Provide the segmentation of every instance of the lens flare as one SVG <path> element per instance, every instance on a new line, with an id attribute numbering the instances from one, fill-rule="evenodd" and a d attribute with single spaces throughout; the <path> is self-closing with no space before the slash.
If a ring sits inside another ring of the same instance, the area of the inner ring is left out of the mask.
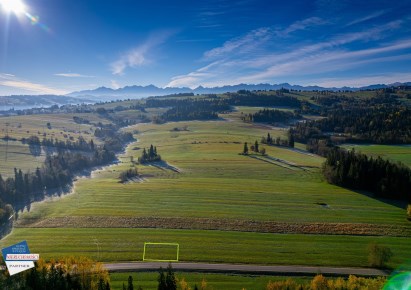
<path id="1" fill-rule="evenodd" d="M 16 14 L 24 13 L 25 7 L 25 6 L 21 0 L 0 0 L 0 4 L 3 9 L 7 12 L 12 12 Z"/>
<path id="2" fill-rule="evenodd" d="M 38 16 L 34 16 L 27 12 L 25 12 L 26 17 L 30 20 L 32 25 L 37 25 L 43 29 L 45 31 L 50 33 L 51 31 L 49 27 L 43 23 L 40 22 L 40 17 Z"/>
<path id="3" fill-rule="evenodd" d="M 387 282 L 383 289 L 384 290 L 398 290 L 411 289 L 411 272 L 403 272 L 395 275 L 390 278 Z"/>

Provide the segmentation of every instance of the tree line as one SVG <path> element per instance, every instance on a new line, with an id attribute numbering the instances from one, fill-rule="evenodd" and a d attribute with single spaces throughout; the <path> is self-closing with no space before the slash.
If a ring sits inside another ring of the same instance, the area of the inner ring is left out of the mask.
<path id="1" fill-rule="evenodd" d="M 227 99 L 228 104 L 234 106 L 263 106 L 267 107 L 272 106 L 278 106 L 295 107 L 299 108 L 301 105 L 301 101 L 294 97 L 284 95 L 284 91 L 278 90 L 279 91 L 262 92 L 242 90 L 234 93 L 226 93 Z"/>
<path id="2" fill-rule="evenodd" d="M 323 166 L 322 171 L 325 178 L 330 183 L 353 189 L 361 190 L 365 190 L 373 193 L 380 197 L 411 201 L 411 193 L 409 190 L 411 187 L 411 169 L 400 163 L 395 163 L 385 160 L 380 157 L 374 158 L 363 154 L 357 153 L 353 150 L 348 151 L 337 148 L 332 148 L 329 152 L 326 160 Z"/>
<path id="3" fill-rule="evenodd" d="M 232 108 L 223 100 L 216 100 L 194 99 L 190 99 L 178 100 L 174 100 L 174 106 L 161 115 L 161 120 L 166 121 L 172 121 L 195 120 L 207 120 L 218 119 L 218 112 L 228 111 Z"/>
<path id="4" fill-rule="evenodd" d="M 88 143 L 83 136 L 79 136 L 76 142 L 68 140 L 65 141 L 52 138 L 43 138 L 41 142 L 37 136 L 33 135 L 28 138 L 22 138 L 21 141 L 24 144 L 28 144 L 31 152 L 41 150 L 40 146 L 43 146 L 46 152 L 51 151 L 61 151 L 68 150 L 79 151 L 92 152 L 95 148 L 95 144 L 92 138 Z M 37 154 L 32 154 L 35 155 Z"/>
<path id="5" fill-rule="evenodd" d="M 242 113 L 241 119 L 246 122 L 261 122 L 270 123 L 281 122 L 285 123 L 294 120 L 303 118 L 299 114 L 286 111 L 276 110 L 278 109 L 263 109 L 253 114 L 249 113 L 244 115 Z"/>
<path id="6" fill-rule="evenodd" d="M 15 210 L 17 211 L 34 201 L 44 199 L 47 189 L 61 188 L 69 184 L 76 173 L 90 167 L 107 164 L 115 160 L 115 156 L 114 152 L 107 150 L 104 146 L 96 149 L 91 156 L 88 156 L 77 152 L 73 153 L 69 151 L 61 151 L 56 154 L 51 155 L 47 155 L 44 163 L 42 167 L 37 169 L 33 172 L 28 171 L 23 173 L 21 169 L 14 169 L 14 177 L 9 177 L 4 180 L 0 173 L 0 199 L 4 202 L 12 205 Z"/>
<path id="7" fill-rule="evenodd" d="M 0 289 L 5 290 L 42 290 L 46 289 L 55 290 L 111 290 L 109 274 L 102 264 L 85 257 L 77 257 L 79 258 L 70 257 L 47 263 L 43 260 L 35 261 L 35 268 L 10 276 L 7 271 L 1 271 L 0 276 Z M 0 264 L 5 267 L 3 259 Z"/>
<path id="8" fill-rule="evenodd" d="M 279 136 L 275 138 L 273 138 L 268 132 L 266 138 L 264 135 L 261 139 L 261 143 L 263 144 L 281 146 L 294 148 L 295 143 L 294 136 L 292 130 L 288 130 L 288 139 L 283 139 Z"/>
<path id="9" fill-rule="evenodd" d="M 369 142 L 379 144 L 406 144 L 411 143 L 411 109 L 403 106 L 379 106 L 371 108 L 353 108 L 345 110 L 330 110 L 327 114 L 326 118 L 320 120 L 297 123 L 294 129 L 297 141 L 306 141 L 311 138 L 317 138 L 331 133 L 341 134 L 345 137 L 345 141 L 352 142 Z"/>
<path id="10" fill-rule="evenodd" d="M 42 200 L 47 194 L 47 190 L 52 189 L 62 188 L 70 184 L 75 174 L 88 168 L 107 164 L 115 160 L 115 153 L 122 149 L 123 143 L 133 140 L 132 134 L 120 132 L 110 125 L 108 128 L 98 130 L 96 136 L 100 137 L 104 142 L 101 146 L 91 146 L 92 142 L 87 143 L 81 137 L 78 143 L 71 143 L 69 147 L 66 142 L 54 141 L 53 144 L 57 146 L 61 145 L 64 147 L 58 147 L 57 153 L 47 155 L 42 166 L 37 168 L 34 172 L 28 171 L 23 173 L 21 169 L 14 168 L 14 177 L 9 177 L 5 179 L 0 175 L 0 220 L 3 226 L 8 223 L 12 214 L 10 207 L 17 212 L 37 200 Z M 86 152 L 68 150 L 85 146 L 90 150 Z M 45 144 L 52 142 L 46 139 Z"/>

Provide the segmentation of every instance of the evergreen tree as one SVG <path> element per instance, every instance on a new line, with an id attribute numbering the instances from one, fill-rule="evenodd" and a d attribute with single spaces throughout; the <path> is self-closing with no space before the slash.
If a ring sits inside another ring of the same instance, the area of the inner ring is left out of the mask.
<path id="1" fill-rule="evenodd" d="M 248 147 L 247 142 L 244 143 L 243 154 L 248 154 Z"/>
<path id="2" fill-rule="evenodd" d="M 171 264 L 169 264 L 167 268 L 166 280 L 167 290 L 177 290 L 177 281 L 173 270 Z"/>
<path id="3" fill-rule="evenodd" d="M 106 290 L 106 286 L 103 279 L 101 277 L 98 284 L 98 290 Z"/>
<path id="4" fill-rule="evenodd" d="M 254 146 L 254 151 L 258 153 L 259 151 L 259 145 L 257 140 L 256 139 Z"/>
<path id="5" fill-rule="evenodd" d="M 128 277 L 128 283 L 127 290 L 134 290 L 133 279 L 131 275 Z"/>
<path id="6" fill-rule="evenodd" d="M 272 138 L 269 132 L 267 135 L 267 144 L 271 144 L 272 142 Z"/>
<path id="7" fill-rule="evenodd" d="M 165 275 L 162 267 L 160 267 L 158 281 L 158 290 L 168 290 L 166 281 L 166 277 Z"/>
<path id="8" fill-rule="evenodd" d="M 151 159 L 155 156 L 154 153 L 154 148 L 152 144 L 151 143 L 149 150 L 149 158 Z"/>
<path id="9" fill-rule="evenodd" d="M 142 156 L 144 160 L 147 160 L 148 156 L 145 147 L 143 150 Z"/>
<path id="10" fill-rule="evenodd" d="M 291 133 L 290 132 L 289 137 L 288 146 L 292 148 L 294 148 L 294 143 L 295 143 L 293 134 Z"/>

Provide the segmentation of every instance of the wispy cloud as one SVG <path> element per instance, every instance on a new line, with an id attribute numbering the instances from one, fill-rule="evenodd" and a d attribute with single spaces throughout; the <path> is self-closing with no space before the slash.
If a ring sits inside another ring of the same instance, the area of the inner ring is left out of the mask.
<path id="1" fill-rule="evenodd" d="M 122 54 L 119 59 L 111 63 L 111 68 L 112 74 L 117 75 L 122 75 L 127 68 L 135 68 L 149 63 L 153 61 L 148 55 L 151 50 L 165 42 L 168 38 L 175 33 L 171 31 L 163 31 L 161 32 L 153 33 L 145 42 L 134 48 Z"/>
<path id="2" fill-rule="evenodd" d="M 96 76 L 84 75 L 76 73 L 57 73 L 53 75 L 62 77 L 77 78 L 92 78 Z"/>
<path id="3" fill-rule="evenodd" d="M 367 15 L 363 17 L 358 18 L 352 21 L 347 24 L 346 25 L 346 26 L 350 26 L 361 23 L 365 22 L 383 15 L 387 13 L 387 11 L 385 10 L 380 10 L 382 11 L 377 11 L 368 15 Z"/>
<path id="4" fill-rule="evenodd" d="M 223 46 L 215 48 L 204 53 L 204 59 L 212 59 L 222 57 L 235 51 L 236 54 L 246 53 L 260 46 L 265 42 L 271 38 L 271 28 L 264 27 L 252 31 L 246 34 L 245 36 L 236 38 L 228 41 L 223 44 Z"/>
<path id="5" fill-rule="evenodd" d="M 280 63 L 268 67 L 261 72 L 249 75 L 239 78 L 240 82 L 249 81 L 247 82 L 262 81 L 268 81 L 274 77 L 296 75 L 307 75 L 315 73 L 321 73 L 342 70 L 360 66 L 366 64 L 379 63 L 402 60 L 410 60 L 410 54 L 391 56 L 393 57 L 377 57 L 384 53 L 398 51 L 411 48 L 411 39 L 409 40 L 395 43 L 378 48 L 360 50 L 356 51 L 345 51 L 339 50 L 326 52 L 320 51 L 313 55 L 307 55 L 298 59 L 294 59 L 286 62 L 278 62 Z"/>
<path id="6" fill-rule="evenodd" d="M 405 20 L 396 20 L 364 30 L 331 35 L 323 41 L 309 44 L 305 41 L 293 43 L 286 49 L 271 49 L 273 44 L 279 41 L 277 34 L 270 28 L 262 28 L 251 31 L 242 37 L 235 38 L 226 42 L 220 47 L 215 48 L 204 53 L 203 61 L 209 61 L 209 64 L 187 74 L 173 77 L 167 85 L 171 87 L 182 86 L 196 87 L 200 85 L 207 86 L 221 85 L 221 79 L 227 84 L 266 82 L 272 82 L 279 77 L 310 76 L 314 73 L 322 73 L 350 69 L 361 65 L 406 60 L 410 60 L 411 39 L 381 43 L 381 40 L 387 37 L 391 31 L 397 30 L 404 26 Z M 298 29 L 304 29 L 303 23 L 323 23 L 317 20 L 309 21 L 302 20 L 298 25 L 292 25 L 284 31 L 289 33 Z"/>
<path id="7" fill-rule="evenodd" d="M 35 83 L 28 81 L 19 79 L 13 75 L 9 74 L 0 74 L 0 86 L 2 86 L 24 91 L 28 93 L 41 94 L 50 94 L 61 95 L 66 94 L 69 92 L 63 90 L 54 88 L 41 84 Z"/>
<path id="8" fill-rule="evenodd" d="M 325 87 L 341 87 L 345 86 L 356 87 L 361 87 L 376 84 L 389 84 L 397 82 L 411 82 L 411 73 L 390 73 L 388 74 L 381 74 L 361 77 L 345 78 L 335 78 L 317 79 L 316 82 L 317 85 Z"/>
<path id="9" fill-rule="evenodd" d="M 277 32 L 277 35 L 282 36 L 286 36 L 296 31 L 309 29 L 310 27 L 322 25 L 327 24 L 328 22 L 318 17 L 311 17 L 297 22 L 295 22 L 285 29 Z"/>

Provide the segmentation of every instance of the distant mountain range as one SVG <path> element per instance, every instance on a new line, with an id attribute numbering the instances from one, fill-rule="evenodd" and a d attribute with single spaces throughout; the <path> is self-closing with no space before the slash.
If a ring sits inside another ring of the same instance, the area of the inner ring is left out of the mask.
<path id="1" fill-rule="evenodd" d="M 61 96 L 57 95 L 14 95 L 10 96 L 0 96 L 0 111 L 6 111 L 10 109 L 16 109 L 16 110 L 33 108 L 46 107 L 50 107 L 54 105 L 58 105 L 58 106 L 71 104 L 90 103 L 94 103 L 97 101 L 94 99 L 88 99 L 84 97 Z"/>
<path id="2" fill-rule="evenodd" d="M 219 87 L 213 87 L 209 88 L 200 86 L 194 89 L 185 87 L 179 88 L 170 87 L 162 88 L 153 85 L 143 86 L 128 86 L 117 89 L 113 89 L 105 87 L 100 87 L 93 90 L 87 90 L 75 92 L 62 96 L 52 95 L 39 95 L 34 96 L 30 95 L 0 96 L 0 111 L 8 110 L 13 108 L 18 109 L 23 109 L 37 107 L 49 107 L 53 105 L 78 104 L 81 103 L 93 103 L 101 101 L 108 101 L 120 99 L 125 99 L 129 98 L 134 99 L 152 96 L 162 96 L 166 95 L 190 93 L 197 94 L 217 94 L 229 92 L 235 92 L 241 90 L 277 90 L 282 88 L 293 90 L 312 91 L 317 90 L 348 91 L 371 90 L 390 87 L 407 86 L 411 86 L 411 82 L 406 83 L 378 84 L 357 88 L 347 87 L 335 88 L 328 88 L 317 86 L 309 86 L 291 85 L 287 83 L 275 84 L 246 84 L 230 85 Z"/>
<path id="3" fill-rule="evenodd" d="M 351 91 L 368 90 L 384 88 L 395 86 L 395 87 L 405 85 L 411 86 L 411 82 L 406 83 L 382 84 L 377 84 L 358 88 L 346 87 L 337 88 L 337 87 L 328 88 L 317 86 L 309 86 L 291 85 L 287 83 L 275 84 L 246 84 L 230 85 L 219 87 L 213 87 L 209 88 L 200 86 L 194 89 L 186 87 L 179 88 L 171 87 L 161 88 L 153 85 L 143 86 L 128 86 L 117 89 L 113 89 L 105 87 L 100 87 L 93 90 L 87 90 L 71 93 L 66 96 L 75 97 L 85 97 L 91 99 L 97 97 L 106 99 L 125 98 L 138 98 L 152 96 L 159 96 L 184 93 L 205 94 L 214 94 L 230 92 L 235 92 L 241 90 L 277 90 L 282 88 L 295 90 L 316 91 L 314 90 Z"/>

